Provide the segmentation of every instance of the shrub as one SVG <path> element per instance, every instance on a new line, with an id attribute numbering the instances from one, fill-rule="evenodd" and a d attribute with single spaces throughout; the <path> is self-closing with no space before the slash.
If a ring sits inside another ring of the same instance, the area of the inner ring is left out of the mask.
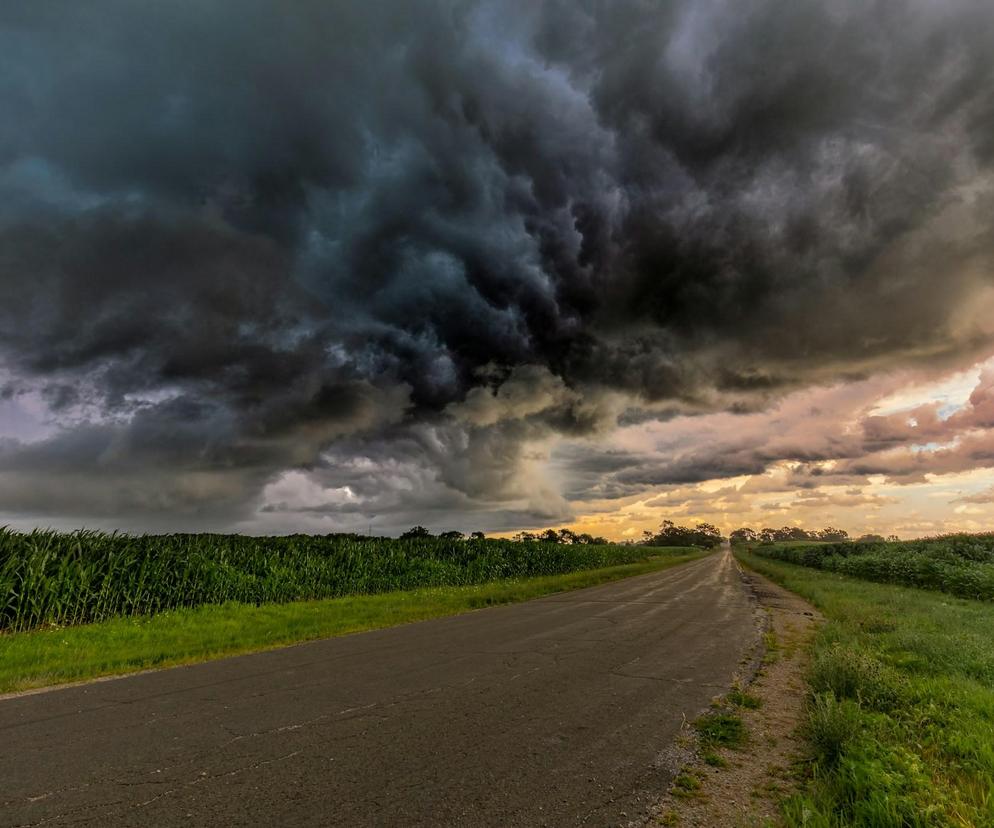
<path id="1" fill-rule="evenodd" d="M 897 671 L 881 662 L 870 654 L 835 644 L 817 651 L 810 670 L 810 683 L 815 693 L 821 694 L 830 693 L 836 698 L 854 700 L 872 709 L 891 710 L 901 699 L 902 680 Z"/>

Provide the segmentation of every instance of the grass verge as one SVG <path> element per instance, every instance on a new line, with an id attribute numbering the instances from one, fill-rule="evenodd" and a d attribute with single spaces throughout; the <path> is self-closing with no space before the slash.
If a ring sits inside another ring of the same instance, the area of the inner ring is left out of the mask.
<path id="1" fill-rule="evenodd" d="M 806 727 L 813 758 L 804 770 L 804 791 L 785 802 L 786 824 L 808 828 L 994 825 L 994 635 L 994 605 L 911 588 L 872 583 L 736 551 L 738 558 L 746 565 L 814 603 L 828 619 L 814 640 L 810 680 L 812 695 Z"/>
<path id="2" fill-rule="evenodd" d="M 171 611 L 148 617 L 121 618 L 75 627 L 52 628 L 0 636 L 0 692 L 4 693 L 149 669 L 184 664 L 459 613 L 488 606 L 518 602 L 566 590 L 578 589 L 661 570 L 705 556 L 705 552 L 689 551 L 683 554 L 666 554 L 635 563 L 550 576 L 504 580 L 473 586 L 428 588 L 322 600 L 256 606 L 231 602 L 225 604 Z"/>

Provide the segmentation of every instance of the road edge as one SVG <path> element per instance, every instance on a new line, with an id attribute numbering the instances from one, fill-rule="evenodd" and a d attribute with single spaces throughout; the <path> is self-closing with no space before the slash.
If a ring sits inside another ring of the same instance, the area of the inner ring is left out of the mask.
<path id="1" fill-rule="evenodd" d="M 801 732 L 806 716 L 808 689 L 806 677 L 813 637 L 825 619 L 809 602 L 734 559 L 744 585 L 757 603 L 762 616 L 759 655 L 736 688 L 713 701 L 710 709 L 685 726 L 682 752 L 686 758 L 669 788 L 643 825 L 688 826 L 773 825 L 782 824 L 782 803 L 798 785 L 792 767 L 806 755 L 806 742 Z M 741 722 L 741 737 L 731 725 L 736 721 Z"/>

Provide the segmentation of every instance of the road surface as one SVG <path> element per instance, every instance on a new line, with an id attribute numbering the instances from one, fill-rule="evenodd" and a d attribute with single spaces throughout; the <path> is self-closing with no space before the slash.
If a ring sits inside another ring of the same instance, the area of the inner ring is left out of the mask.
<path id="1" fill-rule="evenodd" d="M 0 701 L 0 825 L 191 826 L 529 826 L 618 825 L 636 819 L 668 783 L 673 771 L 663 759 L 683 723 L 729 687 L 733 674 L 758 641 L 756 611 L 727 549 L 687 565 L 588 589 L 457 616 Z"/>

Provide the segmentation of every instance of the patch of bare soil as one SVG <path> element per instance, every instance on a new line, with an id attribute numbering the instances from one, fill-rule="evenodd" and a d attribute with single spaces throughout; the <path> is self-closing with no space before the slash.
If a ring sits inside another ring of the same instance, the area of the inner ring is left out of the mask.
<path id="1" fill-rule="evenodd" d="M 763 828 L 782 824 L 778 804 L 792 789 L 791 765 L 804 755 L 804 743 L 798 732 L 805 706 L 805 672 L 809 663 L 805 644 L 822 618 L 807 602 L 753 572 L 743 570 L 743 578 L 767 615 L 764 661 L 751 681 L 726 697 L 715 700 L 715 710 L 742 719 L 745 740 L 738 746 L 724 746 L 699 735 L 693 723 L 688 722 L 682 742 L 690 758 L 650 817 L 648 825 L 681 826 L 706 826 L 710 828 Z"/>

